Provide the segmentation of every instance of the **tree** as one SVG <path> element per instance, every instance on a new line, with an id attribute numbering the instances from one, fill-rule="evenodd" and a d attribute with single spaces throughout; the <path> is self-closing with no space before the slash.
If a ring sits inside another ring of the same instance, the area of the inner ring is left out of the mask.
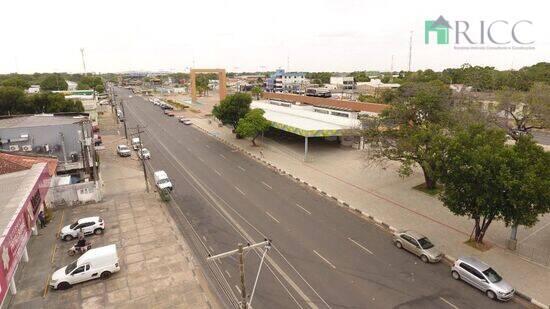
<path id="1" fill-rule="evenodd" d="M 437 169 L 439 157 L 438 155 L 444 147 L 444 141 L 450 125 L 450 89 L 438 80 L 426 83 L 409 83 L 403 84 L 399 91 L 399 98 L 377 117 L 368 117 L 363 120 L 364 134 L 367 143 L 370 147 L 371 153 L 369 160 L 373 161 L 382 160 L 391 160 L 401 162 L 399 173 L 402 177 L 412 175 L 412 168 L 416 163 L 422 170 L 424 175 L 426 188 L 435 189 L 437 182 Z"/>
<path id="2" fill-rule="evenodd" d="M 254 86 L 251 90 L 251 92 L 256 98 L 257 99 L 259 100 L 261 95 L 263 91 L 261 87 L 257 86 Z"/>
<path id="3" fill-rule="evenodd" d="M 68 85 L 64 78 L 60 75 L 60 74 L 56 73 L 54 74 L 50 74 L 45 77 L 40 84 L 40 89 L 44 91 L 66 90 L 68 89 Z"/>
<path id="4" fill-rule="evenodd" d="M 97 76 L 83 76 L 79 81 L 77 85 L 77 89 L 80 90 L 85 90 L 92 89 L 100 93 L 104 91 L 103 81 L 101 77 Z"/>
<path id="5" fill-rule="evenodd" d="M 252 145 L 256 146 L 255 140 L 258 136 L 269 128 L 271 124 L 268 120 L 263 117 L 264 111 L 260 109 L 251 109 L 245 116 L 245 117 L 239 120 L 236 130 L 236 133 L 243 137 L 252 137 Z"/>
<path id="6" fill-rule="evenodd" d="M 29 114 L 42 113 L 73 112 L 82 112 L 85 111 L 81 102 L 82 101 L 66 100 L 62 94 L 54 93 L 43 93 L 32 95 L 27 95 L 20 89 L 13 87 L 0 87 L 0 114 L 3 115 Z"/>
<path id="7" fill-rule="evenodd" d="M 492 222 L 496 220 L 503 220 L 506 225 L 520 225 L 533 226 L 537 221 L 539 215 L 550 211 L 550 155 L 532 141 L 530 137 L 522 137 L 514 146 L 505 145 L 505 133 L 498 129 L 489 129 L 481 125 L 469 127 L 458 132 L 447 141 L 447 146 L 442 156 L 440 168 L 440 182 L 445 186 L 440 197 L 446 207 L 456 215 L 467 216 L 474 220 L 473 239 L 476 243 L 482 243 L 488 229 Z"/>
<path id="8" fill-rule="evenodd" d="M 26 96 L 23 90 L 15 87 L 0 87 L 0 115 L 11 115 L 15 114 L 24 113 L 27 109 L 27 105 Z"/>
<path id="9" fill-rule="evenodd" d="M 498 93 L 498 105 L 493 107 L 492 112 L 491 119 L 500 126 L 506 130 L 508 135 L 514 140 L 518 140 L 520 136 L 531 133 L 532 129 L 542 129 L 550 127 L 550 85 L 542 83 L 535 83 L 527 93 L 518 92 L 510 89 L 503 90 Z"/>
<path id="10" fill-rule="evenodd" d="M 249 112 L 250 108 L 250 104 L 252 101 L 250 94 L 246 93 L 237 93 L 228 96 L 212 109 L 212 114 L 224 124 L 228 124 L 235 128 L 236 128 L 239 121 L 242 118 Z"/>
<path id="11" fill-rule="evenodd" d="M 14 76 L 7 79 L 6 79 L 2 82 L 2 86 L 10 87 L 14 87 L 25 90 L 29 88 L 30 87 L 30 83 L 26 80 L 18 76 Z"/>

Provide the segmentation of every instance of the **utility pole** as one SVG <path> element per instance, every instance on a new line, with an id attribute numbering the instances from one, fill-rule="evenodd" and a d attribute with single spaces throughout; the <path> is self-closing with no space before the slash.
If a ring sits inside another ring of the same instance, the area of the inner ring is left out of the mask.
<path id="1" fill-rule="evenodd" d="M 413 31 L 411 31 L 410 34 L 409 49 L 409 53 L 408 68 L 408 72 L 411 72 L 412 53 L 412 43 Z"/>
<path id="2" fill-rule="evenodd" d="M 143 170 L 144 178 L 146 186 L 146 190 L 149 194 L 149 185 L 147 177 L 147 172 L 144 159 L 143 157 L 143 153 L 141 153 L 141 156 L 139 156 L 141 160 Z M 138 151 L 138 153 L 143 150 L 143 146 L 141 136 L 140 134 L 144 132 L 145 131 L 141 131 L 140 128 L 139 124 L 137 124 L 136 130 L 137 128 L 137 133 L 140 144 L 140 148 Z"/>
<path id="3" fill-rule="evenodd" d="M 84 53 L 85 49 L 84 48 L 80 48 L 81 55 L 82 59 L 83 68 L 84 72 L 84 76 L 88 75 L 87 74 L 86 66 L 85 61 L 85 57 Z"/>
<path id="4" fill-rule="evenodd" d="M 124 107 L 123 101 L 122 98 L 120 102 L 122 110 L 122 115 L 124 120 L 123 123 L 124 127 L 125 135 L 126 140 L 128 140 L 127 126 L 126 123 L 126 115 Z"/>
<path id="5" fill-rule="evenodd" d="M 267 252 L 271 247 L 271 240 L 265 239 L 264 241 L 259 243 L 253 244 L 248 244 L 244 247 L 240 242 L 238 245 L 238 249 L 229 251 L 216 255 L 207 257 L 207 261 L 211 261 L 238 254 L 239 256 L 240 283 L 241 299 L 241 309 L 246 309 L 250 307 L 254 294 L 258 280 L 261 269 Z M 250 301 L 247 301 L 246 287 L 245 284 L 244 261 L 244 252 L 251 249 L 257 248 L 262 246 L 264 249 L 260 263 L 258 271 L 250 297 Z"/>

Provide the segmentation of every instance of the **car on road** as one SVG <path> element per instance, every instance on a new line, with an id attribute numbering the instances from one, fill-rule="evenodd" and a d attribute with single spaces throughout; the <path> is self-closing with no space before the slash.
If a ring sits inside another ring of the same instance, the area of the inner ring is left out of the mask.
<path id="1" fill-rule="evenodd" d="M 150 151 L 146 148 L 145 148 L 138 150 L 138 157 L 141 159 L 150 159 L 151 157 Z"/>
<path id="2" fill-rule="evenodd" d="M 86 252 L 76 260 L 66 266 L 59 269 L 52 274 L 49 284 L 53 289 L 58 289 L 62 290 L 70 288 L 72 285 L 83 282 L 99 278 L 106 279 L 110 277 L 113 273 L 118 272 L 120 268 L 116 245 L 114 244 L 109 245 L 97 248 L 91 249 Z"/>
<path id="3" fill-rule="evenodd" d="M 131 139 L 131 143 L 133 150 L 138 151 L 141 146 L 141 142 L 139 138 L 137 137 L 135 137 Z"/>
<path id="4" fill-rule="evenodd" d="M 462 280 L 484 292 L 489 298 L 495 300 L 507 301 L 514 297 L 515 291 L 513 287 L 507 282 L 494 270 L 490 266 L 479 260 L 473 257 L 460 257 L 455 262 L 451 268 L 451 275 L 456 280 Z"/>
<path id="5" fill-rule="evenodd" d="M 82 218 L 78 220 L 73 223 L 62 228 L 59 236 L 62 240 L 69 241 L 73 239 L 78 237 L 78 233 L 82 228 L 82 231 L 85 236 L 94 234 L 99 235 L 103 233 L 105 228 L 105 223 L 103 219 L 97 215 L 93 217 L 88 217 Z"/>
<path id="6" fill-rule="evenodd" d="M 122 157 L 126 157 L 131 156 L 131 151 L 128 146 L 121 144 L 122 145 L 117 145 L 117 151 L 118 155 Z"/>
<path id="7" fill-rule="evenodd" d="M 155 184 L 160 190 L 167 189 L 171 191 L 173 188 L 172 184 L 166 172 L 162 170 L 160 170 L 154 172 L 154 178 Z"/>
<path id="8" fill-rule="evenodd" d="M 408 230 L 409 231 L 398 231 L 394 233 L 392 238 L 394 243 L 396 247 L 400 249 L 404 249 L 418 256 L 423 262 L 428 263 L 437 263 L 442 259 L 443 255 L 431 242 L 428 238 L 421 234 L 417 232 Z"/>
<path id="9" fill-rule="evenodd" d="M 186 125 L 190 125 L 192 124 L 191 120 L 184 118 L 180 118 L 179 121 L 184 124 Z"/>

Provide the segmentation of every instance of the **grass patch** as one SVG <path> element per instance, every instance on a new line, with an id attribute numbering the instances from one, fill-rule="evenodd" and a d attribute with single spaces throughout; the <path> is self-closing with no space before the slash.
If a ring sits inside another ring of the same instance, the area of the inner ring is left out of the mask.
<path id="1" fill-rule="evenodd" d="M 484 252 L 489 250 L 493 247 L 492 246 L 486 243 L 478 243 L 474 241 L 476 240 L 471 239 L 464 242 L 465 244 L 477 250 Z"/>
<path id="2" fill-rule="evenodd" d="M 425 183 L 422 183 L 418 185 L 413 187 L 413 189 L 420 191 L 427 194 L 431 196 L 435 196 L 439 194 L 443 189 L 444 188 L 440 185 L 436 185 L 436 187 L 432 189 L 429 189 L 427 188 Z"/>

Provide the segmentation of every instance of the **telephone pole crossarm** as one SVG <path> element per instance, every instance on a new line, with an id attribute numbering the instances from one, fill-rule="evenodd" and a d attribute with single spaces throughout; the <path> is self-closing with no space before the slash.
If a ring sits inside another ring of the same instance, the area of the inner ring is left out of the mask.
<path id="1" fill-rule="evenodd" d="M 207 261 L 212 261 L 240 253 L 238 249 L 234 249 L 236 250 L 233 250 L 222 253 L 212 256 L 207 257 Z M 267 246 L 271 244 L 271 240 L 266 240 L 264 241 L 259 243 L 253 244 L 248 244 L 247 246 L 243 246 L 243 251 L 244 251 L 264 246 Z"/>

